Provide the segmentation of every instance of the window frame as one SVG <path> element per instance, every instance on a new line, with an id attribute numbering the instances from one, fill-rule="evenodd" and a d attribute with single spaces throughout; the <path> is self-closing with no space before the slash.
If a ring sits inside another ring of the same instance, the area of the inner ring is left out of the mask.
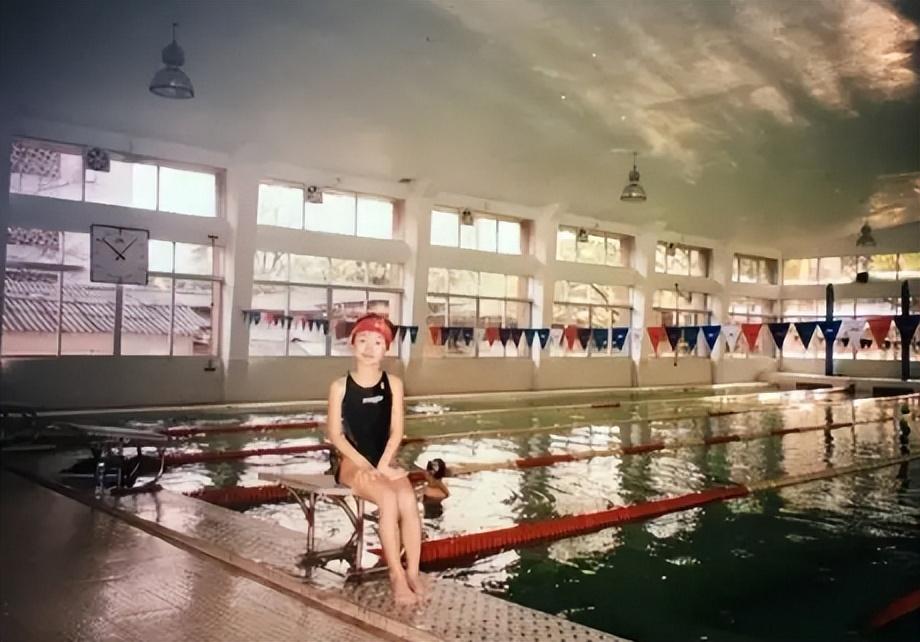
<path id="1" fill-rule="evenodd" d="M 429 234 L 429 245 L 433 247 L 445 247 L 505 256 L 525 256 L 529 254 L 528 240 L 529 220 L 510 216 L 473 210 L 468 208 L 435 205 L 430 209 Z M 469 209 L 473 217 L 473 230 L 478 230 L 479 221 L 493 221 L 495 230 L 495 249 L 479 249 L 478 231 L 476 234 L 476 247 L 464 247 L 462 214 L 465 209 Z M 434 236 L 433 229 L 435 212 L 457 216 L 456 238 L 457 244 L 449 244 L 437 243 L 431 240 Z M 515 253 L 501 252 L 500 228 L 499 221 L 518 225 L 519 233 L 519 251 Z"/>
<path id="2" fill-rule="evenodd" d="M 657 241 L 656 246 L 655 272 L 659 274 L 666 274 L 676 276 L 682 276 L 700 278 L 710 278 L 712 258 L 712 252 L 711 248 L 687 245 L 682 243 L 663 241 Z M 672 259 L 675 255 L 678 249 L 687 252 L 687 272 L 677 272 L 671 270 Z M 694 263 L 693 257 L 695 252 L 704 266 L 703 274 L 693 274 L 693 268 Z M 658 270 L 658 253 L 664 252 L 665 262 L 664 260 L 665 268 L 663 272 Z M 674 246 L 675 253 L 669 254 L 668 252 L 669 246 Z"/>
<path id="3" fill-rule="evenodd" d="M 555 260 L 561 262 L 576 263 L 584 265 L 599 265 L 609 267 L 629 267 L 631 263 L 632 253 L 631 249 L 633 237 L 604 230 L 580 228 L 572 225 L 558 225 L 556 231 L 556 243 Z M 578 245 L 585 242 L 577 240 L 581 229 L 585 230 L 589 236 L 602 236 L 604 240 L 604 259 L 601 263 L 583 260 L 579 260 Z M 572 233 L 575 239 L 575 255 L 573 260 L 561 257 L 560 235 L 565 232 Z M 619 251 L 620 261 L 615 263 L 609 261 L 610 254 L 609 245 L 610 239 L 619 242 Z"/>

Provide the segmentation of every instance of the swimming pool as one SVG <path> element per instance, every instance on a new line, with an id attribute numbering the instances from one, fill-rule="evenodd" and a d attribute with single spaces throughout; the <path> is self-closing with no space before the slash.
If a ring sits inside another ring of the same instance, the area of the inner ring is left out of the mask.
<path id="1" fill-rule="evenodd" d="M 443 563 L 435 572 L 510 600 L 637 640 L 857 639 L 876 640 L 915 639 L 916 613 L 871 634 L 866 629 L 872 615 L 891 601 L 915 589 L 920 572 L 920 492 L 909 483 L 920 474 L 919 462 L 759 493 L 582 535 L 513 549 L 452 565 Z M 447 479 L 451 493 L 440 514 L 425 516 L 426 536 L 434 539 L 680 495 L 734 482 L 747 483 L 897 456 L 905 448 L 920 448 L 916 429 L 907 444 L 900 443 L 892 417 L 902 402 L 893 400 L 853 400 L 840 393 L 757 393 L 725 396 L 674 392 L 638 400 L 620 399 L 618 407 L 604 394 L 551 397 L 524 407 L 469 397 L 468 406 L 432 401 L 426 409 L 437 414 L 407 421 L 407 434 L 431 439 L 404 446 L 400 460 L 407 466 L 441 456 L 452 467 L 534 457 L 662 442 L 668 447 L 653 453 L 599 457 L 530 468 L 499 467 Z M 259 471 L 318 473 L 328 468 L 324 451 L 296 455 L 272 455 L 180 466 L 163 476 L 164 487 L 185 492 L 205 486 L 257 485 Z M 183 443 L 186 452 L 313 444 L 322 438 L 315 428 L 274 432 L 192 436 Z M 249 507 L 245 513 L 302 531 L 303 515 L 292 502 Z M 343 535 L 340 513 L 326 509 L 318 515 L 318 535 L 332 540 Z M 709 437 L 757 436 L 795 427 L 809 428 L 805 432 L 708 445 L 691 445 Z M 368 530 L 369 544 L 376 544 L 373 529 Z M 322 421 L 319 413 L 301 418 Z"/>

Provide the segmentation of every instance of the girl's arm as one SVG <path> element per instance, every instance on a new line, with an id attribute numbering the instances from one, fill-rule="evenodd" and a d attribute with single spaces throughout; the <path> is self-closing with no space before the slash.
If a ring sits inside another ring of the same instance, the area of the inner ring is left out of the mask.
<path id="1" fill-rule="evenodd" d="M 357 451 L 345 437 L 342 428 L 341 408 L 345 390 L 344 379 L 337 379 L 330 387 L 328 402 L 326 433 L 327 438 L 340 454 L 356 465 L 359 469 L 373 471 L 373 467 L 367 459 Z"/>
<path id="2" fill-rule="evenodd" d="M 404 432 L 404 392 L 403 383 L 399 377 L 389 376 L 392 395 L 392 404 L 390 428 L 390 435 L 384 452 L 378 464 L 378 469 L 383 470 L 394 467 L 392 463 L 401 444 Z"/>

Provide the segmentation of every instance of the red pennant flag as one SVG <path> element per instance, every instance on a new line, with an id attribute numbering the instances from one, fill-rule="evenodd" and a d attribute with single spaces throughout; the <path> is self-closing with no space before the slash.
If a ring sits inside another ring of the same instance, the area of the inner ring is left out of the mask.
<path id="1" fill-rule="evenodd" d="M 748 342 L 749 351 L 753 351 L 756 347 L 756 344 L 760 334 L 763 323 L 742 323 L 742 332 Z"/>
<path id="2" fill-rule="evenodd" d="M 439 326 L 430 326 L 429 330 L 433 345 L 441 345 L 441 336 L 442 328 Z"/>
<path id="3" fill-rule="evenodd" d="M 566 341 L 569 350 L 573 349 L 575 341 L 577 340 L 578 332 L 578 327 L 574 325 L 569 325 L 565 327 L 564 333 L 564 337 Z"/>
<path id="4" fill-rule="evenodd" d="M 273 325 L 275 321 L 275 314 L 271 312 L 264 312 L 262 316 L 263 321 L 270 325 Z"/>
<path id="5" fill-rule="evenodd" d="M 887 340 L 892 320 L 892 316 L 881 316 L 868 319 L 868 324 L 873 337 L 878 347 L 882 348 L 885 340 Z"/>
<path id="6" fill-rule="evenodd" d="M 655 353 L 657 357 L 657 349 L 659 344 L 666 335 L 666 329 L 662 326 L 654 326 L 646 328 Z"/>
<path id="7" fill-rule="evenodd" d="M 485 327 L 484 337 L 488 343 L 490 347 L 499 339 L 499 327 Z"/>

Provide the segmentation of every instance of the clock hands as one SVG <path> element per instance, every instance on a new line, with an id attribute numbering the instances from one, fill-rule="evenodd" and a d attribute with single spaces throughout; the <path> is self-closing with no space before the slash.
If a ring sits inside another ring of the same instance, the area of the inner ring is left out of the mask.
<path id="1" fill-rule="evenodd" d="M 101 240 L 108 246 L 116 253 L 116 260 L 125 260 L 124 254 L 112 245 L 104 236 Z"/>
<path id="2" fill-rule="evenodd" d="M 122 252 L 126 253 L 129 248 L 137 241 L 137 237 L 133 238 L 129 244 L 124 248 Z M 122 255 L 122 259 L 124 259 L 123 253 Z"/>

